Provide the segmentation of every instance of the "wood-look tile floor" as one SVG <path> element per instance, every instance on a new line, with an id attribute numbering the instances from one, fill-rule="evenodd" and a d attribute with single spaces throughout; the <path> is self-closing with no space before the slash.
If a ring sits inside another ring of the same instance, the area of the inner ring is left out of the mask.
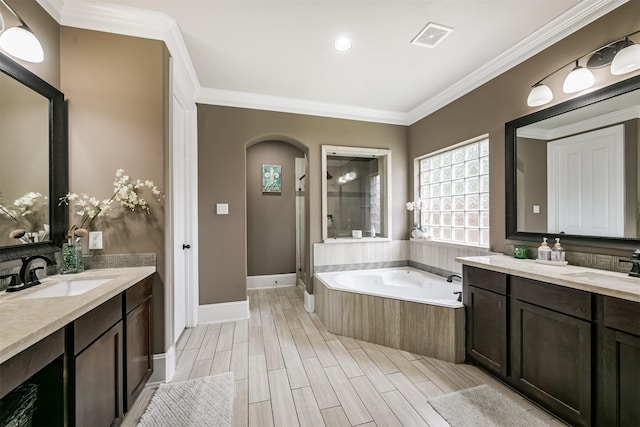
<path id="1" fill-rule="evenodd" d="M 490 384 L 534 415 L 558 425 L 564 425 L 477 368 L 463 364 L 454 364 L 329 333 L 315 313 L 306 313 L 299 288 L 286 288 L 249 291 L 250 320 L 203 325 L 185 330 L 177 344 L 177 368 L 173 381 L 179 381 L 227 372 L 234 372 L 235 388 L 232 425 L 239 426 L 449 426 L 427 403 L 427 398 L 483 384 Z M 155 389 L 147 387 L 122 425 L 135 425 Z"/>

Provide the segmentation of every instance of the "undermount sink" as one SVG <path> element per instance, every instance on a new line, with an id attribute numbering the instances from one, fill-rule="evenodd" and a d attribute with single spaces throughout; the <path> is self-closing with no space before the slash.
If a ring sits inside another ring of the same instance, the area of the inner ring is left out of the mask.
<path id="1" fill-rule="evenodd" d="M 64 280 L 50 284 L 40 284 L 36 289 L 20 298 L 22 299 L 51 298 L 56 297 L 63 297 L 80 295 L 93 289 L 111 280 L 111 278 L 103 278 L 101 279 L 74 279 Z"/>
<path id="2" fill-rule="evenodd" d="M 574 278 L 578 279 L 582 279 L 590 281 L 601 282 L 611 284 L 619 283 L 640 285 L 640 279 L 626 276 L 618 276 L 598 273 L 596 272 L 580 272 L 578 273 L 569 273 L 565 274 L 565 276 Z"/>

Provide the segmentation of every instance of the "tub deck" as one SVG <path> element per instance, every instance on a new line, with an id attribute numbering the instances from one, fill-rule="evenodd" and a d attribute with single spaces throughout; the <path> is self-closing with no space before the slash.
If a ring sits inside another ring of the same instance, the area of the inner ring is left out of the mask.
<path id="1" fill-rule="evenodd" d="M 315 310 L 318 316 L 330 332 L 349 337 L 455 363 L 464 362 L 464 318 L 464 307 L 452 308 L 344 291 L 330 289 L 320 280 L 314 276 L 314 296 Z"/>

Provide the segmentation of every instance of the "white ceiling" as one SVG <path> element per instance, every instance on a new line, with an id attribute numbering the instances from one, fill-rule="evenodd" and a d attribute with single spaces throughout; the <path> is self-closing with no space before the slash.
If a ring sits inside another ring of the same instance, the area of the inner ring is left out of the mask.
<path id="1" fill-rule="evenodd" d="M 511 66 L 527 57 L 523 50 L 531 49 L 529 56 L 552 42 L 550 27 L 568 27 L 574 16 L 595 4 L 602 8 L 603 0 L 262 0 L 108 0 L 102 3 L 161 12 L 176 20 L 201 87 L 200 101 L 216 103 L 216 96 L 221 96 L 229 105 L 234 97 L 245 100 L 257 97 L 257 103 L 321 105 L 324 110 L 354 110 L 366 115 L 394 118 L 412 116 L 404 121 L 415 121 L 415 114 L 425 110 L 424 106 L 436 100 L 442 105 L 503 71 L 497 66 Z M 429 21 L 455 29 L 435 50 L 412 45 L 410 41 Z M 353 48 L 347 52 L 338 52 L 332 48 L 333 39 L 346 35 L 353 40 Z M 537 37 L 541 40 L 534 46 L 529 42 Z"/>

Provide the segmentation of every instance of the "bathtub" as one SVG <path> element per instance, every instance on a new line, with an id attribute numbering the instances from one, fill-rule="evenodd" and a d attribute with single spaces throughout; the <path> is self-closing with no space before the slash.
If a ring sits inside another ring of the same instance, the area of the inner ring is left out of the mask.
<path id="1" fill-rule="evenodd" d="M 464 307 L 453 292 L 462 291 L 461 283 L 448 283 L 445 278 L 409 267 L 317 273 L 314 277 L 314 289 L 315 311 L 329 332 L 455 363 L 464 362 Z"/>
<path id="2" fill-rule="evenodd" d="M 453 292 L 462 292 L 462 284 L 458 282 L 448 283 L 445 278 L 417 269 L 409 267 L 397 267 L 399 268 L 376 269 L 318 273 L 318 278 L 330 289 L 377 296 L 454 308 L 463 307 L 462 303 L 457 301 L 458 295 Z"/>

